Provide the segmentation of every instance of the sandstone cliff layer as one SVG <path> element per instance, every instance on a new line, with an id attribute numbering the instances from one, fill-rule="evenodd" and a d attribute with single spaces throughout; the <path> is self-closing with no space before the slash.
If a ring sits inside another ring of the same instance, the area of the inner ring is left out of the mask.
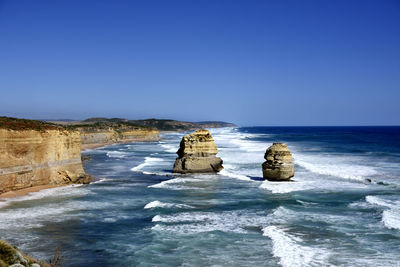
<path id="1" fill-rule="evenodd" d="M 94 128 L 86 129 L 82 128 L 78 128 L 81 134 L 81 138 L 82 144 L 107 144 L 123 142 L 149 141 L 158 141 L 160 137 L 159 131 L 152 129 L 131 129 L 105 128 L 98 129 Z"/>
<path id="2" fill-rule="evenodd" d="M 209 131 L 205 130 L 200 130 L 191 134 L 185 135 L 182 139 L 180 143 L 180 147 L 178 151 L 177 150 L 178 157 L 175 162 L 173 172 L 178 173 L 198 173 L 217 172 L 223 169 L 222 164 L 223 163 L 222 159 L 216 156 L 218 152 L 217 147 Z"/>
<path id="3" fill-rule="evenodd" d="M 59 121 L 54 123 L 76 130 L 80 132 L 83 148 L 87 148 L 101 146 L 116 143 L 136 142 L 153 141 L 158 141 L 160 138 L 160 133 L 156 128 L 152 127 L 142 126 L 135 124 L 128 120 L 115 118 L 116 119 L 97 118 L 93 118 L 82 121 Z"/>
<path id="4" fill-rule="evenodd" d="M 284 181 L 289 179 L 294 176 L 294 167 L 292 154 L 286 144 L 282 143 L 272 143 L 274 144 L 267 149 L 264 157 L 266 160 L 262 165 L 263 173 L 263 177 L 271 181 Z"/>
<path id="5" fill-rule="evenodd" d="M 90 179 L 85 173 L 82 167 L 81 158 L 81 146 L 80 133 L 77 131 L 70 131 L 63 128 L 32 121 L 0 118 L 0 193 L 42 185 L 54 185 L 74 183 L 88 183 Z"/>

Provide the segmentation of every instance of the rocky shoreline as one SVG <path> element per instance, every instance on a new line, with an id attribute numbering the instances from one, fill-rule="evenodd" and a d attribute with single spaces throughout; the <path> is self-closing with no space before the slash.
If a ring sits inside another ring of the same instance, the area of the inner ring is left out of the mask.
<path id="1" fill-rule="evenodd" d="M 51 264 L 42 262 L 35 259 L 22 253 L 17 247 L 11 245 L 4 240 L 0 240 L 0 267 L 53 267 L 51 266 L 57 267 L 62 266 L 51 260 Z"/>

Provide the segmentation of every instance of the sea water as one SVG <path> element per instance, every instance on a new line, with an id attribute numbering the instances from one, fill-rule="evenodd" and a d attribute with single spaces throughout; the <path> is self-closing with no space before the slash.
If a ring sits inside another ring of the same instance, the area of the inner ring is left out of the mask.
<path id="1" fill-rule="evenodd" d="M 120 144 L 83 152 L 92 159 L 84 165 L 85 170 L 97 179 L 93 184 L 81 186 L 75 185 L 45 190 L 22 197 L 0 201 L 0 237 L 9 241 L 28 254 L 43 260 L 53 257 L 57 245 L 61 250 L 66 266 L 400 266 L 400 127 L 251 127 L 247 128 L 224 128 L 211 130 L 226 168 L 218 174 L 198 174 L 180 175 L 171 173 L 182 133 L 162 133 L 162 140 L 157 142 Z M 274 142 L 286 142 L 294 157 L 295 169 L 294 182 L 271 182 L 263 180 L 261 167 L 265 151 Z"/>

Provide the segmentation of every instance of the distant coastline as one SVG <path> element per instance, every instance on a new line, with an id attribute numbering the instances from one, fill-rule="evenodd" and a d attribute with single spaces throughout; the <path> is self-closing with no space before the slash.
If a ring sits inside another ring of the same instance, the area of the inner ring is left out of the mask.
<path id="1" fill-rule="evenodd" d="M 64 120 L 47 121 L 65 127 L 69 127 L 81 131 L 82 146 L 82 151 L 111 145 L 121 143 L 156 141 L 160 140 L 160 133 L 179 132 L 195 131 L 204 128 L 237 127 L 233 123 L 218 121 L 189 122 L 163 119 L 130 120 L 119 118 L 90 118 L 82 121 Z"/>
<path id="2" fill-rule="evenodd" d="M 5 158 L 0 166 L 0 173 L 2 177 L 0 185 L 0 198 L 9 198 L 21 196 L 45 189 L 76 183 L 87 183 L 87 176 L 82 167 L 81 151 L 122 143 L 159 141 L 161 132 L 182 132 L 207 128 L 233 127 L 237 125 L 231 123 L 210 121 L 204 122 L 187 122 L 172 120 L 157 119 L 139 120 L 131 120 L 116 118 L 111 119 L 105 118 L 92 118 L 81 121 L 64 120 L 42 121 L 4 117 L 0 117 L 1 141 L 8 144 L 3 149 L 2 154 Z M 28 156 L 33 153 L 37 155 L 44 153 L 39 162 L 34 160 L 35 156 Z"/>

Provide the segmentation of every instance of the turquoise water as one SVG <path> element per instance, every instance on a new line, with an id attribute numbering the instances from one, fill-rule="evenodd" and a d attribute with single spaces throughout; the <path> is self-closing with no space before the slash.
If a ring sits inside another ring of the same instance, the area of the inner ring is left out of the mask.
<path id="1" fill-rule="evenodd" d="M 121 144 L 84 152 L 93 158 L 84 167 L 99 180 L 89 186 L 72 186 L 46 190 L 19 198 L 0 202 L 0 237 L 9 240 L 26 252 L 43 260 L 53 256 L 56 246 L 60 246 L 65 259 L 65 266 L 400 266 L 400 127 L 334 127 L 330 128 L 306 127 L 255 127 L 214 129 L 212 133 L 226 168 L 219 175 L 173 175 L 171 171 L 182 134 L 163 134 L 161 142 Z M 277 140 L 287 143 L 294 156 L 296 173 L 293 182 L 270 182 L 262 180 L 261 165 L 266 148 Z"/>

